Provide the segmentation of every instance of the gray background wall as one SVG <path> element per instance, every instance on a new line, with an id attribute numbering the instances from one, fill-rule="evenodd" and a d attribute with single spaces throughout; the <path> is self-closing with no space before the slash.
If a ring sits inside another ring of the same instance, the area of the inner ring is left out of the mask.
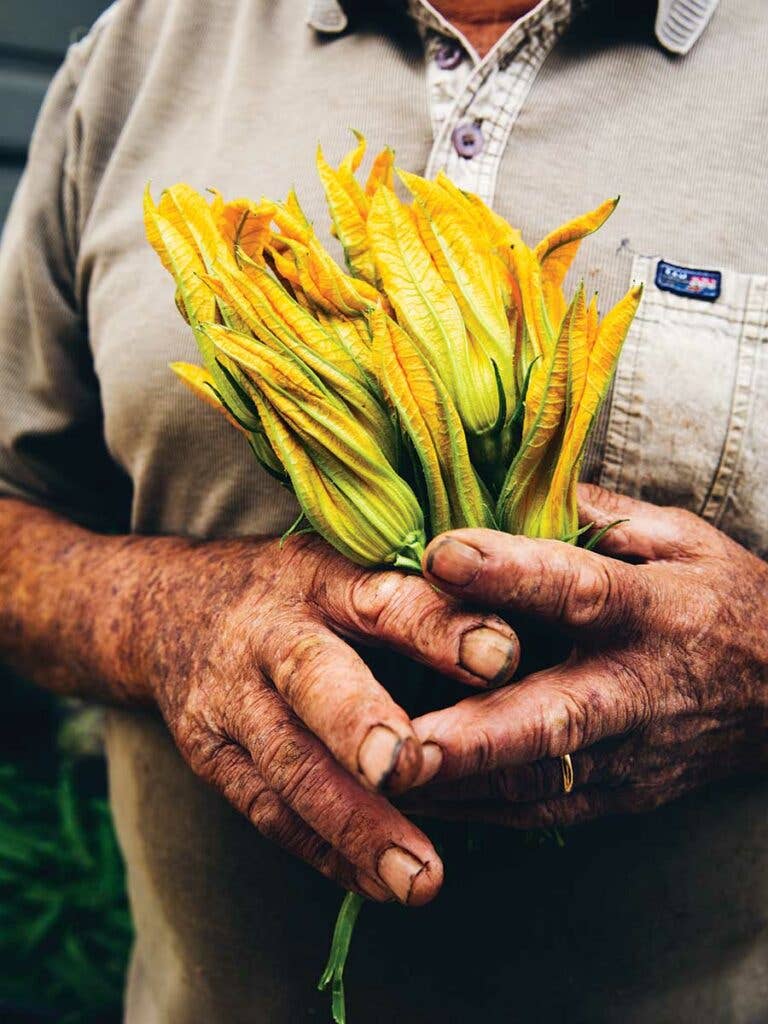
<path id="1" fill-rule="evenodd" d="M 3 221 L 14 190 L 25 161 L 28 143 L 36 115 L 48 84 L 70 43 L 84 34 L 101 11 L 108 6 L 108 0 L 0 0 L 0 226 Z"/>

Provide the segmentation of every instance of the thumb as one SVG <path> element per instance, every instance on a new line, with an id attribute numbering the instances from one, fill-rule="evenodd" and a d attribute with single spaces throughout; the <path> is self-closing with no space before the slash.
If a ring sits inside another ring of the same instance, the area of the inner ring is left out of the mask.
<path id="1" fill-rule="evenodd" d="M 630 561 L 656 561 L 678 559 L 700 550 L 704 522 L 691 513 L 679 508 L 660 506 L 606 490 L 594 484 L 578 484 L 579 525 L 583 526 L 592 523 L 597 531 L 614 523 L 597 544 L 597 550 L 604 554 Z"/>

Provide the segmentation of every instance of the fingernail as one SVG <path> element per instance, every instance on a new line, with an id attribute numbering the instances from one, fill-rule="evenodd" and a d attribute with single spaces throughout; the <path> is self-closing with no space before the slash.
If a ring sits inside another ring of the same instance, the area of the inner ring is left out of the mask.
<path id="1" fill-rule="evenodd" d="M 391 891 L 366 872 L 361 871 L 357 875 L 357 883 L 362 892 L 375 901 L 382 902 L 390 901 L 393 897 Z"/>
<path id="2" fill-rule="evenodd" d="M 390 890 L 401 903 L 407 904 L 416 879 L 426 867 L 424 863 L 400 847 L 393 846 L 386 849 L 379 859 L 378 866 L 378 874 Z"/>
<path id="3" fill-rule="evenodd" d="M 460 586 L 467 585 L 475 579 L 479 572 L 482 565 L 482 557 L 476 549 L 452 538 L 445 538 L 430 549 L 426 564 L 427 571 L 434 576 L 448 583 Z"/>
<path id="4" fill-rule="evenodd" d="M 403 739 L 387 726 L 376 725 L 371 728 L 360 746 L 358 757 L 359 769 L 371 786 L 378 790 L 384 790 L 394 794 L 399 793 L 410 787 L 419 770 L 421 761 L 419 745 L 413 737 Z"/>
<path id="5" fill-rule="evenodd" d="M 424 785 L 428 782 L 436 775 L 440 768 L 443 760 L 443 755 L 440 746 L 436 743 L 429 741 L 422 745 L 422 768 L 413 784 L 413 789 Z"/>
<path id="6" fill-rule="evenodd" d="M 519 656 L 519 646 L 515 640 L 490 627 L 477 627 L 464 634 L 461 638 L 459 652 L 459 663 L 462 668 L 487 681 L 490 687 L 495 687 L 509 681 L 517 667 Z"/>

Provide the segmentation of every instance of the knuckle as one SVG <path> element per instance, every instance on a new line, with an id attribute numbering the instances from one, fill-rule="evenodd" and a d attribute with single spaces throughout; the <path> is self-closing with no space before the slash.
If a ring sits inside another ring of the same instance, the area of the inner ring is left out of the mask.
<path id="1" fill-rule="evenodd" d="M 265 738 L 258 753 L 256 765 L 260 774 L 270 781 L 273 787 L 289 805 L 293 802 L 297 793 L 305 784 L 307 778 L 316 773 L 319 766 L 316 759 L 311 754 L 307 745 L 294 735 L 286 736 L 282 728 L 272 729 L 272 735 Z"/>
<path id="2" fill-rule="evenodd" d="M 315 688 L 323 684 L 333 670 L 334 657 L 325 638 L 322 634 L 316 631 L 307 631 L 305 626 L 302 632 L 291 637 L 291 642 L 285 645 L 285 649 L 273 672 L 273 678 L 281 694 L 292 705 L 304 701 Z"/>
<path id="3" fill-rule="evenodd" d="M 472 733 L 472 774 L 485 774 L 493 769 L 496 759 L 494 742 L 488 730 L 479 725 Z"/>
<path id="4" fill-rule="evenodd" d="M 200 734 L 183 747 L 185 759 L 195 773 L 211 782 L 219 788 L 223 788 L 229 781 L 238 776 L 237 765 L 237 748 L 223 737 L 219 737 L 212 734 Z"/>
<path id="5" fill-rule="evenodd" d="M 546 756 L 558 757 L 588 745 L 593 730 L 592 723 L 600 718 L 603 710 L 604 701 L 597 688 L 582 696 L 561 690 L 559 703 L 549 714 L 542 708 L 541 743 L 539 750 L 539 757 Z"/>
<path id="6" fill-rule="evenodd" d="M 552 718 L 545 703 L 540 703 L 525 717 L 525 721 L 521 725 L 521 739 L 524 747 L 532 760 L 537 760 L 547 755 L 555 745 L 550 738 L 553 731 Z M 555 722 L 554 729 L 558 728 L 557 722 Z"/>
<path id="7" fill-rule="evenodd" d="M 280 816 L 280 806 L 278 798 L 263 782 L 251 784 L 244 808 L 244 814 L 253 825 L 266 837 L 272 839 L 276 837 Z"/>
<path id="8" fill-rule="evenodd" d="M 651 690 L 646 680 L 643 666 L 635 664 L 630 658 L 612 664 L 612 672 L 620 680 L 622 700 L 616 703 L 614 714 L 615 720 L 614 727 L 618 734 L 646 729 L 654 717 L 654 705 Z"/>
<path id="9" fill-rule="evenodd" d="M 589 625 L 603 618 L 606 612 L 611 606 L 616 596 L 616 589 L 613 577 L 607 566 L 595 560 L 594 564 L 580 566 L 576 572 L 566 575 L 564 580 L 560 597 L 561 616 L 577 627 Z"/>
<path id="10" fill-rule="evenodd" d="M 455 764 L 457 777 L 466 777 L 478 775 L 487 776 L 496 766 L 497 759 L 495 741 L 488 729 L 480 720 L 473 718 L 458 733 L 455 737 Z"/>
<path id="11" fill-rule="evenodd" d="M 362 633 L 385 639 L 395 637 L 410 636 L 414 631 L 415 623 L 425 616 L 433 616 L 443 606 L 443 602 L 423 580 L 391 572 L 369 573 L 355 580 L 352 585 L 350 606 L 353 610 Z"/>

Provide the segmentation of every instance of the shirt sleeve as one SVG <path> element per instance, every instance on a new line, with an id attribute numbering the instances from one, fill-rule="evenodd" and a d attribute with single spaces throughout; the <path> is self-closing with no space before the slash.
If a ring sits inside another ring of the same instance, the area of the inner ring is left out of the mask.
<path id="1" fill-rule="evenodd" d="M 126 478 L 108 454 L 104 438 L 102 406 L 88 340 L 86 305 L 76 286 L 79 211 L 77 178 L 79 125 L 76 104 L 79 76 L 84 65 L 82 50 L 74 48 L 54 78 L 42 106 L 31 141 L 28 161 L 12 203 L 0 242 L 0 496 L 15 496 L 49 508 L 94 529 L 121 530 L 128 527 L 130 491 Z"/>

